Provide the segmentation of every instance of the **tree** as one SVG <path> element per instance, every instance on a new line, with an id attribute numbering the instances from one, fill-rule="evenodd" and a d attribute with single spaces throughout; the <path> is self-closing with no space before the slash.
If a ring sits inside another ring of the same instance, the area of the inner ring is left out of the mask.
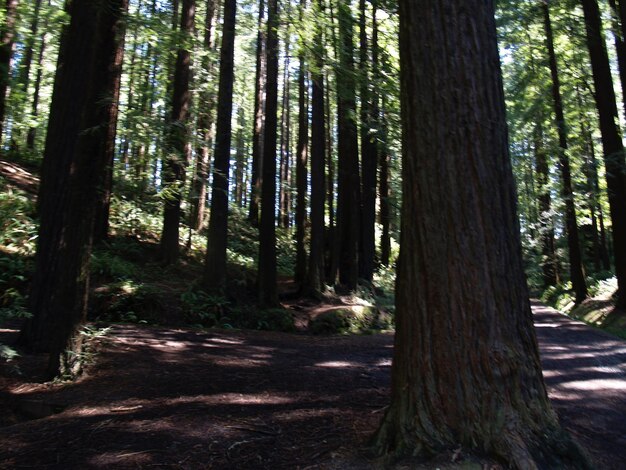
<path id="1" fill-rule="evenodd" d="M 85 317 L 89 282 L 89 268 L 96 201 L 107 163 L 102 145 L 107 141 L 112 95 L 106 93 L 111 87 L 111 71 L 117 50 L 117 43 L 109 39 L 117 36 L 120 19 L 127 6 L 126 0 L 111 0 L 105 7 L 99 2 L 73 2 L 69 5 L 70 23 L 63 37 L 59 64 L 55 81 L 39 191 L 40 217 L 39 235 L 30 303 L 33 316 L 25 325 L 21 333 L 21 343 L 33 352 L 49 352 L 48 376 L 53 378 L 62 368 L 71 367 L 73 352 L 80 348 L 76 330 Z"/>
<path id="2" fill-rule="evenodd" d="M 224 19 L 222 33 L 222 42 L 220 56 L 220 63 L 216 133 L 213 170 L 213 180 L 211 202 L 211 214 L 209 224 L 205 270 L 205 282 L 208 289 L 219 292 L 224 289 L 226 282 L 228 209 L 228 198 L 230 158 L 232 134 L 232 101 L 233 91 L 235 28 L 237 8 L 236 0 L 224 0 Z"/>
<path id="3" fill-rule="evenodd" d="M 6 107 L 6 94 L 10 79 L 10 73 L 11 59 L 13 55 L 16 19 L 18 0 L 5 0 L 4 15 L 4 23 L 0 30 L 0 144 L 2 141 L 2 136 Z"/>
<path id="4" fill-rule="evenodd" d="M 552 82 L 552 91 L 553 105 L 559 141 L 559 149 L 558 154 L 562 185 L 562 195 L 565 202 L 565 211 L 566 227 L 570 265 L 570 276 L 577 304 L 582 302 L 587 296 L 587 290 L 581 252 L 572 185 L 571 171 L 568 151 L 567 132 L 562 100 L 560 80 L 558 71 L 551 20 L 547 0 L 542 5 L 546 43 Z"/>
<path id="5" fill-rule="evenodd" d="M 268 14 L 266 56 L 266 99 L 264 145 L 262 165 L 261 214 L 259 237 L 260 241 L 257 282 L 259 305 L 263 307 L 272 307 L 278 305 L 276 250 L 276 213 L 276 154 L 278 118 L 277 113 L 278 91 L 278 28 L 279 24 L 277 0 L 268 0 Z"/>
<path id="6" fill-rule="evenodd" d="M 618 126 L 619 120 L 609 61 L 602 33 L 602 26 L 597 0 L 582 0 L 587 37 L 587 43 L 591 59 L 593 78 L 595 86 L 595 98 L 599 116 L 606 172 L 606 179 L 613 233 L 613 251 L 615 262 L 615 270 L 618 283 L 617 301 L 616 305 L 622 308 L 626 308 L 626 165 L 622 140 Z"/>
<path id="7" fill-rule="evenodd" d="M 189 162 L 189 145 L 188 128 L 189 110 L 191 98 L 189 85 L 191 76 L 191 54 L 188 42 L 193 30 L 195 14 L 195 0 L 183 0 L 180 26 L 182 42 L 178 49 L 173 83 L 171 116 L 168 125 L 167 148 L 168 153 L 164 165 L 163 178 L 165 187 L 163 227 L 161 241 L 161 256 L 166 265 L 175 262 L 179 255 L 179 231 L 181 216 L 181 202 L 186 170 Z"/>
<path id="8" fill-rule="evenodd" d="M 429 0 L 418 3 L 408 0 L 399 1 L 400 26 L 403 147 L 403 200 L 401 242 L 396 293 L 396 335 L 392 373 L 392 402 L 373 441 L 379 453 L 407 453 L 425 455 L 460 446 L 493 455 L 517 469 L 545 467 L 562 468 L 564 460 L 581 467 L 590 467 L 560 427 L 550 405 L 543 380 L 522 264 L 513 175 L 508 152 L 508 140 L 494 16 L 494 2 L 480 1 Z"/>

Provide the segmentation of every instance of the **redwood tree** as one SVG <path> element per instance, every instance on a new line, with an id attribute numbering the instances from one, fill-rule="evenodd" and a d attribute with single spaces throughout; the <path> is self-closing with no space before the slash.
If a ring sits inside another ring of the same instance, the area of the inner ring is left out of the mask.
<path id="1" fill-rule="evenodd" d="M 560 427 L 549 402 L 542 374 L 523 269 L 513 174 L 510 162 L 493 1 L 400 0 L 400 31 L 403 149 L 403 203 L 401 240 L 396 297 L 396 334 L 392 373 L 392 400 L 373 442 L 380 453 L 405 453 L 426 455 L 460 447 L 495 456 L 517 469 L 564 468 L 570 452 L 576 459 L 568 462 L 585 468 L 585 459 Z"/>
<path id="2" fill-rule="evenodd" d="M 10 65 L 14 47 L 15 28 L 18 0 L 4 0 L 4 23 L 0 29 L 0 144 L 2 141 L 2 134 L 6 108 L 6 95 L 10 77 Z"/>

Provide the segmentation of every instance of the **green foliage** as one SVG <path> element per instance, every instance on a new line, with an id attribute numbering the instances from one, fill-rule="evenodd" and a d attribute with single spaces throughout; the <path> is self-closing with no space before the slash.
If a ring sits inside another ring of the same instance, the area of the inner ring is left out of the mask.
<path id="1" fill-rule="evenodd" d="M 94 292 L 92 307 L 95 312 L 94 318 L 98 320 L 116 322 L 149 323 L 153 324 L 160 323 L 167 306 L 163 299 L 163 294 L 157 286 L 129 281 L 124 281 L 104 286 Z"/>
<path id="2" fill-rule="evenodd" d="M 216 295 L 212 295 L 200 290 L 194 288 L 184 292 L 181 296 L 183 314 L 187 323 L 207 327 L 224 326 L 225 313 L 230 303 L 224 297 Z"/>
<path id="3" fill-rule="evenodd" d="M 35 208 L 32 196 L 28 196 L 25 192 L 8 186 L 0 180 L 0 245 L 5 251 L 27 255 L 32 255 L 35 251 L 35 244 L 37 237 L 37 226 L 34 218 Z"/>
<path id="4" fill-rule="evenodd" d="M 354 305 L 344 307 L 336 308 L 320 314 L 311 321 L 310 326 L 311 331 L 315 334 L 357 334 L 370 333 L 377 330 L 383 330 L 391 328 L 393 324 L 392 318 L 389 314 L 384 312 L 373 306 Z"/>

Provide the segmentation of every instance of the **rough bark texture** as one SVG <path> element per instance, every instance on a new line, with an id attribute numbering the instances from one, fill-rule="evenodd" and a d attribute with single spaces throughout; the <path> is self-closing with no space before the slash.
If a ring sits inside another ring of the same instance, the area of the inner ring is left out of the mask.
<path id="1" fill-rule="evenodd" d="M 304 291 L 309 294 L 318 295 L 322 290 L 325 277 L 324 260 L 325 224 L 324 220 L 326 187 L 325 182 L 325 149 L 326 141 L 324 87 L 322 34 L 320 29 L 316 35 L 315 63 L 312 72 L 312 94 L 311 111 L 312 115 L 311 130 L 311 235 L 307 277 Z M 317 0 L 315 6 L 321 11 L 321 0 Z"/>
<path id="2" fill-rule="evenodd" d="M 10 65 L 14 47 L 15 28 L 18 0 L 5 0 L 4 13 L 4 23 L 1 28 L 0 33 L 0 144 L 2 143 L 3 127 L 6 111 L 6 96 L 10 78 Z"/>
<path id="3" fill-rule="evenodd" d="M 254 226 L 258 225 L 259 217 L 259 205 L 262 181 L 261 176 L 262 170 L 263 148 L 263 136 L 265 113 L 265 74 L 266 70 L 265 55 L 265 33 L 263 27 L 265 4 L 264 0 L 259 0 L 259 7 L 258 30 L 257 37 L 255 93 L 254 110 L 254 124 L 252 142 L 252 156 L 251 193 L 248 218 Z"/>
<path id="4" fill-rule="evenodd" d="M 190 225 L 196 230 L 202 229 L 205 222 L 205 214 L 210 156 L 210 147 L 212 140 L 212 132 L 215 103 L 215 95 L 212 87 L 206 89 L 199 95 L 198 106 L 198 112 L 197 131 L 199 135 L 199 141 L 196 153 L 196 165 L 191 188 L 191 213 Z M 213 50 L 215 46 L 214 22 L 216 10 L 218 6 L 218 0 L 208 0 L 204 26 L 203 47 L 206 52 Z M 213 78 L 214 61 L 208 56 L 203 59 L 202 66 L 203 71 L 208 80 Z"/>
<path id="5" fill-rule="evenodd" d="M 544 21 L 544 26 L 552 83 L 553 110 L 555 114 L 559 144 L 558 158 L 561 177 L 561 192 L 565 205 L 565 217 L 570 267 L 570 277 L 575 296 L 576 304 L 581 303 L 587 296 L 587 289 L 581 251 L 572 183 L 570 164 L 568 153 L 567 131 L 560 88 L 560 81 L 555 51 L 552 27 L 548 4 L 543 2 L 542 6 Z"/>
<path id="6" fill-rule="evenodd" d="M 352 291 L 356 289 L 358 277 L 358 248 L 360 228 L 360 194 L 357 127 L 355 122 L 356 110 L 356 88 L 354 58 L 354 20 L 350 8 L 350 2 L 338 4 L 339 38 L 339 60 L 340 66 L 337 70 L 338 116 L 338 195 L 337 224 L 340 248 L 339 257 L 339 282 L 343 288 Z"/>
<path id="7" fill-rule="evenodd" d="M 109 131 L 110 103 L 111 96 L 103 102 L 102 98 L 111 85 L 107 71 L 112 69 L 117 49 L 112 37 L 126 3 L 122 0 L 107 3 L 106 9 L 101 2 L 73 2 L 68 9 L 72 19 L 62 39 L 60 60 L 54 87 L 42 172 L 39 200 L 41 214 L 35 272 L 30 299 L 33 316 L 25 325 L 21 338 L 23 344 L 31 350 L 38 352 L 50 352 L 48 372 L 51 377 L 59 372 L 61 360 L 70 362 L 73 356 L 64 352 L 74 350 L 77 327 L 84 318 L 86 311 L 89 276 L 89 260 L 91 249 L 96 201 L 107 163 L 102 146 Z"/>
<path id="8" fill-rule="evenodd" d="M 404 0 L 400 1 L 402 118 L 403 128 L 403 203 L 401 241 L 396 298 L 396 334 L 392 375 L 392 402 L 373 441 L 380 453 L 411 453 L 426 455 L 460 447 L 490 454 L 519 469 L 562 468 L 562 457 L 577 450 L 559 426 L 547 396 L 541 370 L 522 263 L 513 174 L 509 158 L 503 95 L 492 0 L 428 0 L 420 3 Z M 585 467 L 585 459 L 580 456 L 579 465 Z"/>
<path id="9" fill-rule="evenodd" d="M 211 214 L 209 224 L 205 270 L 205 284 L 207 289 L 215 291 L 222 291 L 226 284 L 227 248 L 228 207 L 230 158 L 232 134 L 232 122 L 235 30 L 237 4 L 235 0 L 224 0 L 224 18 L 222 30 L 222 41 L 220 57 L 220 72 L 216 129 L 216 140 L 213 169 L 213 180 L 211 200 Z"/>
<path id="10" fill-rule="evenodd" d="M 601 20 L 597 0 L 582 0 L 587 36 L 587 43 L 590 54 L 595 90 L 595 98 L 599 116 L 603 147 L 606 172 L 606 178 L 613 233 L 613 251 L 615 263 L 615 270 L 618 283 L 618 293 L 617 305 L 622 308 L 626 307 L 626 190 L 624 149 L 618 124 L 619 120 L 609 61 L 602 32 Z M 620 10 L 622 4 L 626 2 L 620 2 Z"/>
<path id="11" fill-rule="evenodd" d="M 189 147 L 188 124 L 191 96 L 189 87 L 191 75 L 191 53 L 186 44 L 181 44 L 178 50 L 174 77 L 172 107 L 167 139 L 166 157 L 163 170 L 164 192 L 164 216 L 161 243 L 161 256 L 164 263 L 169 264 L 178 260 L 179 254 L 179 229 L 181 217 L 181 209 L 182 193 L 186 175 L 186 169 L 189 163 Z M 182 0 L 182 6 L 180 28 L 184 42 L 192 34 L 195 14 L 195 0 Z"/>
<path id="12" fill-rule="evenodd" d="M 298 134 L 296 154 L 296 204 L 295 215 L 296 237 L 296 263 L 294 275 L 295 280 L 301 287 L 305 280 L 307 270 L 306 266 L 307 256 L 305 245 L 305 238 L 307 179 L 309 124 L 307 94 L 308 86 L 304 47 L 300 47 L 299 56 L 298 85 Z M 304 11 L 306 7 L 306 0 L 300 0 L 299 19 L 302 23 Z"/>
<path id="13" fill-rule="evenodd" d="M 276 153 L 277 135 L 278 67 L 278 9 L 277 0 L 268 0 L 268 21 L 266 53 L 267 72 L 266 77 L 266 108 L 262 173 L 260 240 L 258 271 L 258 299 L 260 307 L 272 307 L 278 305 L 276 251 L 276 213 Z"/>

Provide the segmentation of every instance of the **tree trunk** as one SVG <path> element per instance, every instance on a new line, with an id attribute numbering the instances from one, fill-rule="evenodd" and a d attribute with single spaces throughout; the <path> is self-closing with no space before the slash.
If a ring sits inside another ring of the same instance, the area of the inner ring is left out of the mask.
<path id="1" fill-rule="evenodd" d="M 267 67 L 266 82 L 266 105 L 264 145 L 262 168 L 261 215 L 260 228 L 260 244 L 257 281 L 258 285 L 259 303 L 260 307 L 273 307 L 278 305 L 277 281 L 275 215 L 276 203 L 276 151 L 277 137 L 278 65 L 278 29 L 279 25 L 277 0 L 268 0 L 268 22 L 266 52 L 266 63 Z"/>
<path id="2" fill-rule="evenodd" d="M 237 207 L 243 208 L 244 202 L 244 179 L 246 150 L 245 146 L 244 127 L 246 123 L 244 109 L 241 105 L 238 109 L 237 123 L 238 125 L 236 137 L 235 152 L 235 168 L 234 177 L 235 181 L 234 196 L 234 201 Z"/>
<path id="3" fill-rule="evenodd" d="M 307 277 L 303 291 L 307 294 L 316 295 L 322 292 L 325 278 L 324 261 L 325 226 L 324 216 L 325 208 L 325 194 L 326 190 L 325 179 L 325 144 L 326 130 L 325 126 L 324 79 L 323 69 L 324 65 L 324 49 L 322 32 L 320 28 L 316 33 L 314 42 L 315 46 L 315 64 L 311 71 L 312 85 L 312 93 L 311 112 L 312 116 L 311 129 L 311 227 L 309 261 Z M 317 0 L 314 5 L 318 12 L 322 11 L 322 0 Z"/>
<path id="4" fill-rule="evenodd" d="M 575 303 L 579 304 L 587 298 L 587 291 L 576 217 L 576 212 L 572 187 L 570 163 L 568 153 L 567 133 L 560 88 L 560 81 L 554 46 L 553 33 L 548 4 L 542 3 L 544 26 L 552 83 L 553 108 L 555 113 L 559 143 L 559 150 L 558 154 L 562 185 L 561 192 L 566 208 L 565 213 L 566 229 L 570 267 L 570 277 L 575 296 Z"/>
<path id="5" fill-rule="evenodd" d="M 201 230 L 204 225 L 210 158 L 210 147 L 212 140 L 213 114 L 215 105 L 215 97 L 213 92 L 206 89 L 200 95 L 199 99 L 197 129 L 199 136 L 199 143 L 196 153 L 196 167 L 191 189 L 191 199 L 192 207 L 190 225 L 196 230 Z M 218 0 L 208 0 L 204 28 L 203 48 L 205 52 L 213 50 L 216 42 L 213 26 L 216 10 L 218 6 Z M 213 79 L 214 62 L 208 56 L 203 59 L 202 68 L 207 79 Z"/>
<path id="6" fill-rule="evenodd" d="M 566 468 L 562 460 L 590 469 L 582 455 L 560 427 L 548 399 L 542 376 L 522 262 L 513 173 L 510 163 L 493 3 L 480 0 L 428 0 L 418 3 L 411 0 L 399 1 L 403 143 L 403 195 L 401 252 L 398 263 L 396 330 L 392 376 L 392 402 L 373 441 L 379 453 L 407 453 L 424 456 L 461 447 L 494 456 L 516 469 Z M 568 461 L 568 452 L 576 455 Z"/>
<path id="7" fill-rule="evenodd" d="M 4 15 L 4 23 L 1 28 L 0 33 L 0 145 L 2 144 L 3 128 L 6 111 L 6 97 L 11 75 L 10 70 L 11 60 L 13 55 L 16 21 L 18 0 L 5 0 Z"/>
<path id="8" fill-rule="evenodd" d="M 164 164 L 163 172 L 164 190 L 164 213 L 163 226 L 160 249 L 163 262 L 169 264 L 176 262 L 179 256 L 179 229 L 181 217 L 181 205 L 186 169 L 189 163 L 189 147 L 188 124 L 191 96 L 189 87 L 191 75 L 191 54 L 185 43 L 187 38 L 191 36 L 193 29 L 195 13 L 195 0 L 183 0 L 180 25 L 183 41 L 179 47 L 177 54 L 172 97 L 172 110 L 170 122 L 168 126 L 167 154 Z"/>
<path id="9" fill-rule="evenodd" d="M 288 36 L 285 41 L 285 51 L 283 81 L 283 91 L 281 121 L 280 159 L 279 186 L 279 216 L 278 220 L 280 225 L 285 228 L 289 228 L 289 209 L 290 203 L 289 198 L 290 186 L 289 188 L 290 158 L 290 91 L 289 69 L 290 63 L 290 45 Z"/>
<path id="10" fill-rule="evenodd" d="M 339 282 L 342 287 L 350 291 L 354 291 L 357 285 L 358 277 L 358 246 L 360 227 L 359 220 L 360 194 L 357 128 L 354 119 L 356 112 L 356 88 L 354 58 L 353 27 L 354 20 L 352 16 L 350 2 L 338 4 L 339 36 L 340 49 L 339 54 L 339 67 L 337 72 L 338 114 L 338 204 L 337 223 L 340 248 L 339 271 Z"/>
<path id="11" fill-rule="evenodd" d="M 259 0 L 259 13 L 258 26 L 256 56 L 256 70 L 254 108 L 254 124 L 252 142 L 252 160 L 251 193 L 249 209 L 249 221 L 256 227 L 259 221 L 259 205 L 262 181 L 262 165 L 264 144 L 263 142 L 265 111 L 265 77 L 266 73 L 265 52 L 265 33 L 263 27 L 265 4 L 264 0 Z"/>
<path id="12" fill-rule="evenodd" d="M 46 34 L 44 33 L 41 37 L 41 44 L 38 52 L 37 61 L 37 69 L 32 98 L 31 112 L 33 120 L 37 118 L 39 114 L 38 106 L 39 106 L 40 93 L 43 77 L 43 62 L 46 46 Z M 26 144 L 29 150 L 33 150 L 35 147 L 37 128 L 33 127 L 28 128 Z M 50 0 L 48 0 L 48 6 L 50 6 Z"/>
<path id="13" fill-rule="evenodd" d="M 298 134 L 296 156 L 296 206 L 295 215 L 296 237 L 296 262 L 294 276 L 295 281 L 302 288 L 305 281 L 307 270 L 306 266 L 307 256 L 305 245 L 305 238 L 307 179 L 309 124 L 307 94 L 308 87 L 304 45 L 300 45 L 299 55 L 298 86 Z M 299 19 L 303 21 L 306 0 L 300 0 Z"/>
<path id="14" fill-rule="evenodd" d="M 361 133 L 362 196 L 361 219 L 359 265 L 359 277 L 368 283 L 372 283 L 375 263 L 375 246 L 376 197 L 377 161 L 376 134 L 374 119 L 374 110 L 370 80 L 374 76 L 370 73 L 367 30 L 366 31 L 366 0 L 360 0 L 359 4 L 360 10 L 360 60 L 359 64 L 361 85 L 360 90 L 361 106 L 360 115 Z"/>
<path id="15" fill-rule="evenodd" d="M 603 147 L 607 187 L 611 216 L 613 236 L 613 250 L 615 262 L 615 270 L 618 284 L 617 301 L 617 306 L 622 308 L 626 307 L 626 190 L 624 150 L 618 125 L 619 120 L 609 61 L 603 37 L 600 14 L 596 0 L 582 0 L 587 36 L 587 43 L 589 50 L 595 87 L 595 98 L 599 116 Z"/>
<path id="16" fill-rule="evenodd" d="M 91 251 L 96 203 L 107 163 L 103 143 L 107 141 L 113 96 L 105 93 L 110 90 L 117 50 L 116 31 L 127 4 L 125 0 L 108 1 L 106 9 L 95 2 L 72 2 L 69 7 L 71 21 L 62 39 L 59 66 L 56 74 L 42 170 L 39 200 L 41 214 L 35 272 L 30 300 L 33 317 L 27 321 L 21 335 L 22 344 L 34 352 L 50 352 L 48 371 L 49 378 L 55 376 L 62 368 L 70 366 L 79 342 L 76 337 L 78 326 L 85 318 L 89 279 L 89 260 Z"/>
<path id="17" fill-rule="evenodd" d="M 234 56 L 235 34 L 237 5 L 235 0 L 225 0 L 220 59 L 220 72 L 218 95 L 218 103 L 216 129 L 216 141 L 214 155 L 212 192 L 211 197 L 211 212 L 209 224 L 205 269 L 205 285 L 208 290 L 216 292 L 222 292 L 226 286 L 227 248 L 228 206 L 230 158 L 232 131 L 233 86 L 234 76 Z"/>

